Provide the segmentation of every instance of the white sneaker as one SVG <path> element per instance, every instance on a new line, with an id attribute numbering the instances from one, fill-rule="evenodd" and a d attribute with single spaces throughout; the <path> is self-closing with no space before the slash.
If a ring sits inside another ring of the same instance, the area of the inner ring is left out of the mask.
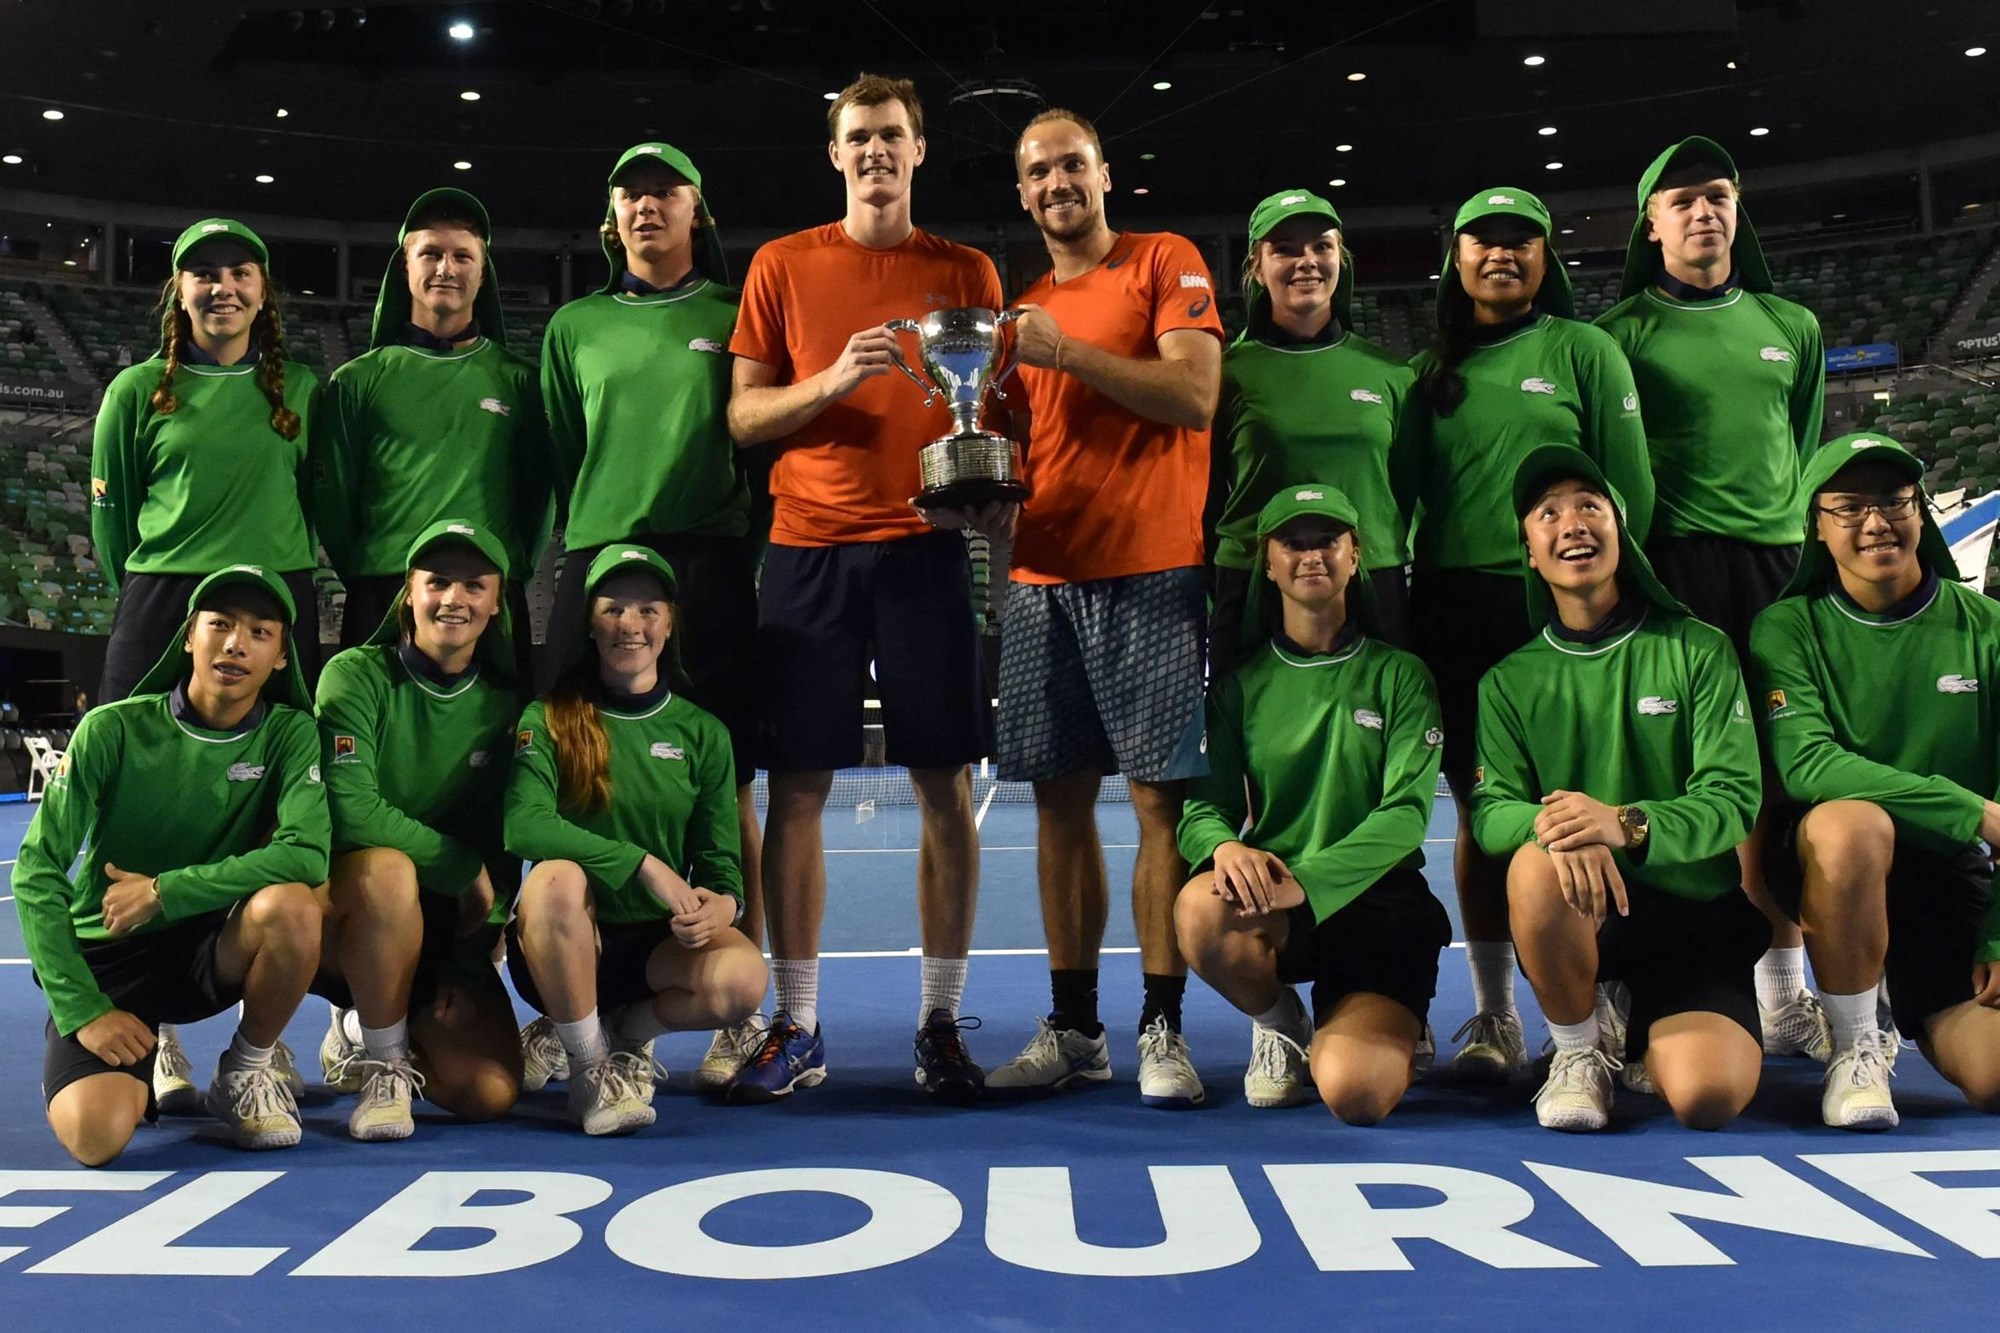
<path id="1" fill-rule="evenodd" d="M 365 1077 L 359 1063 L 363 1056 L 363 1048 L 346 1037 L 343 1025 L 344 1010 L 335 1010 L 318 1052 L 323 1083 L 329 1090 L 343 1094 L 358 1093 Z"/>
<path id="2" fill-rule="evenodd" d="M 1824 1064 L 1832 1055 L 1832 1040 L 1828 1020 L 1817 996 L 1811 990 L 1801 989 L 1782 1007 L 1768 1008 L 1759 1002 L 1759 1015 L 1764 1053 L 1768 1055 L 1802 1055 Z"/>
<path id="3" fill-rule="evenodd" d="M 1599 1026 L 1601 1046 L 1612 1059 L 1622 1061 L 1626 1050 L 1630 1005 L 1630 991 L 1624 982 L 1612 981 L 1597 984 L 1596 993 L 1596 1015 Z"/>
<path id="4" fill-rule="evenodd" d="M 1658 1095 L 1644 1059 L 1629 1061 L 1620 1060 L 1619 1082 L 1627 1091 L 1644 1095 Z"/>
<path id="5" fill-rule="evenodd" d="M 1426 1021 L 1423 1025 L 1418 1039 L 1414 1046 L 1411 1060 L 1409 1080 L 1413 1086 L 1429 1074 L 1434 1066 L 1436 1053 L 1436 1037 L 1431 1025 Z"/>
<path id="6" fill-rule="evenodd" d="M 273 1068 L 284 1083 L 295 1101 L 304 1095 L 306 1084 L 297 1066 L 294 1054 L 281 1038 L 274 1046 Z"/>
<path id="7" fill-rule="evenodd" d="M 1454 1076 L 1465 1081 L 1494 1082 L 1504 1081 L 1523 1068 L 1527 1062 L 1524 1034 L 1518 1012 L 1511 1010 L 1478 1012 L 1453 1034 L 1452 1041 L 1464 1041 L 1451 1063 Z"/>
<path id="8" fill-rule="evenodd" d="M 1140 1095 L 1142 1104 L 1169 1109 L 1188 1109 L 1201 1105 L 1205 1099 L 1205 1091 L 1192 1065 L 1188 1045 L 1183 1035 L 1170 1026 L 1165 1016 L 1161 1014 L 1138 1038 Z"/>
<path id="9" fill-rule="evenodd" d="M 349 1118 L 349 1134 L 356 1140 L 365 1142 L 407 1139 L 413 1132 L 412 1101 L 423 1087 L 423 1078 L 406 1059 L 382 1061 L 361 1057 L 349 1061 L 347 1067 L 359 1081 L 359 1100 Z"/>
<path id="10" fill-rule="evenodd" d="M 203 1107 L 202 1091 L 192 1082 L 192 1069 L 176 1033 L 163 1024 L 157 1043 L 153 1076 L 153 1092 L 158 1111 L 163 1115 L 190 1115 L 200 1113 Z"/>
<path id="11" fill-rule="evenodd" d="M 229 1126 L 238 1146 L 252 1151 L 297 1146 L 303 1134 L 297 1105 L 284 1079 L 275 1067 L 247 1068 L 237 1064 L 226 1051 L 219 1061 L 215 1077 L 204 1100 L 209 1113 Z"/>
<path id="12" fill-rule="evenodd" d="M 689 1078 L 695 1089 L 707 1092 L 718 1092 L 725 1088 L 761 1044 L 767 1024 L 762 1014 L 753 1014 L 735 1025 L 715 1030 L 707 1053 Z"/>
<path id="13" fill-rule="evenodd" d="M 1301 1104 L 1311 1099 L 1308 1050 L 1295 1036 L 1276 1029 L 1253 1024 L 1251 1058 L 1244 1076 L 1244 1094 L 1248 1105 L 1259 1109 L 1285 1107 Z"/>
<path id="14" fill-rule="evenodd" d="M 1828 1126 L 1863 1131 L 1877 1131 L 1895 1128 L 1900 1123 L 1889 1089 L 1890 1072 L 1877 1034 L 1867 1032 L 1855 1046 L 1835 1053 L 1823 1076 L 1822 1107 L 1823 1122 Z"/>
<path id="15" fill-rule="evenodd" d="M 1072 1029 L 1057 1029 L 1045 1019 L 1037 1018 L 1037 1031 L 1020 1055 L 986 1075 L 986 1088 L 999 1091 L 1060 1090 L 1088 1082 L 1102 1082 L 1111 1079 L 1107 1039 L 1103 1032 L 1092 1038 Z"/>
<path id="16" fill-rule="evenodd" d="M 654 1042 L 649 1040 L 637 1046 L 623 1045 L 613 1042 L 608 1059 L 618 1064 L 621 1072 L 636 1094 L 649 1107 L 653 1101 L 657 1084 L 667 1082 L 668 1072 L 654 1057 Z"/>
<path id="17" fill-rule="evenodd" d="M 588 1135 L 597 1136 L 628 1133 L 654 1123 L 655 1110 L 644 1101 L 628 1077 L 621 1061 L 608 1058 L 602 1063 L 577 1071 L 569 1078 L 567 1117 Z"/>
<path id="18" fill-rule="evenodd" d="M 1559 1051 L 1554 1055 L 1547 1078 L 1534 1100 L 1538 1121 L 1543 1127 L 1568 1132 L 1590 1132 L 1605 1128 L 1613 1097 L 1611 1075 L 1620 1069 L 1620 1063 L 1605 1055 L 1600 1047 L 1588 1047 Z"/>
<path id="19" fill-rule="evenodd" d="M 1895 1022 L 1885 977 L 1877 985 L 1877 1025 L 1880 1035 L 1882 1052 L 1890 1074 L 1894 1075 L 1897 1059 L 1905 1043 Z"/>
<path id="20" fill-rule="evenodd" d="M 523 1061 L 523 1090 L 529 1092 L 539 1091 L 551 1081 L 565 1081 L 569 1076 L 567 1053 L 557 1034 L 552 1019 L 539 1016 L 524 1027 L 520 1033 Z"/>

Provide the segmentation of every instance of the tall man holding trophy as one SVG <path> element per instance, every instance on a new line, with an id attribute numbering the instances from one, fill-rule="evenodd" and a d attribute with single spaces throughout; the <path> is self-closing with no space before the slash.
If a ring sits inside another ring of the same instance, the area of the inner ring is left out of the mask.
<path id="1" fill-rule="evenodd" d="M 770 242 L 752 260 L 730 349 L 736 357 L 728 426 L 739 445 L 782 442 L 771 475 L 774 515 L 759 597 L 760 718 L 756 749 L 771 778 L 764 875 L 777 1010 L 762 1046 L 729 1087 L 732 1101 L 770 1101 L 824 1080 L 828 1065 L 818 1022 L 818 951 L 827 890 L 820 822 L 835 769 L 861 763 L 863 699 L 881 698 L 888 762 L 909 768 L 922 827 L 917 874 L 923 949 L 916 1078 L 934 1097 L 955 1102 L 977 1099 L 984 1077 L 961 1041 L 958 1013 L 976 901 L 978 850 L 968 764 L 989 752 L 991 731 L 965 543 L 958 531 L 937 531 L 910 502 L 919 487 L 918 451 L 953 428 L 953 417 L 892 373 L 901 359 L 889 321 L 960 308 L 997 309 L 1004 302 L 997 272 L 987 256 L 913 227 L 911 177 L 925 158 L 922 110 L 911 82 L 863 74 L 830 104 L 828 156 L 847 190 L 844 219 Z M 926 510 L 943 525 L 961 524 L 963 514 Z M 980 516 L 991 523 L 1012 511 L 993 505 Z"/>

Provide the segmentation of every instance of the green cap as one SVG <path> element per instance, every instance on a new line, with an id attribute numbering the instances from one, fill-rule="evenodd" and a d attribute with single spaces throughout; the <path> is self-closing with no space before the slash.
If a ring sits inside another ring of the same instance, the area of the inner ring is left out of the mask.
<path id="1" fill-rule="evenodd" d="M 251 587 L 275 600 L 286 624 L 285 645 L 286 667 L 273 673 L 262 690 L 263 698 L 311 712 L 313 705 L 305 680 L 296 641 L 297 604 L 282 576 L 259 565 L 235 564 L 212 572 L 197 585 L 187 601 L 187 614 L 179 631 L 174 634 L 162 655 L 134 689 L 133 694 L 169 693 L 187 674 L 187 655 L 184 645 L 197 613 L 216 591 L 232 586 Z M 311 628 L 317 633 L 316 617 Z"/>
<path id="2" fill-rule="evenodd" d="M 625 266 L 622 246 L 616 238 L 615 219 L 609 193 L 623 173 L 637 161 L 656 162 L 682 177 L 701 191 L 697 206 L 697 224 L 693 241 L 693 261 L 695 269 L 710 280 L 726 285 L 728 281 L 726 260 L 699 171 L 684 152 L 665 142 L 646 142 L 628 148 L 620 157 L 608 177 L 605 222 L 612 227 L 603 237 L 602 244 L 611 274 L 600 293 L 614 293 L 620 290 Z"/>
<path id="3" fill-rule="evenodd" d="M 1693 135 L 1671 146 L 1656 157 L 1640 179 L 1636 192 L 1638 213 L 1630 239 L 1618 294 L 1621 301 L 1653 285 L 1662 265 L 1658 243 L 1647 239 L 1647 202 L 1658 189 L 1661 178 L 1678 165 L 1705 160 L 1717 164 L 1726 178 L 1740 185 L 1740 175 L 1732 158 L 1715 140 Z M 1737 212 L 1737 230 L 1731 248 L 1732 271 L 1743 289 L 1754 292 L 1773 293 L 1774 285 L 1755 230 L 1739 201 Z"/>
<path id="4" fill-rule="evenodd" d="M 420 230 L 426 216 L 443 210 L 464 215 L 476 224 L 474 230 L 485 245 L 485 261 L 480 289 L 474 299 L 473 317 L 483 337 L 505 346 L 505 332 L 497 272 L 491 252 L 491 217 L 482 202 L 469 192 L 453 187 L 439 187 L 424 192 L 410 206 L 397 236 L 397 243 L 380 285 L 370 332 L 370 349 L 398 344 L 411 315 L 411 298 L 408 287 L 405 244 L 411 231 Z"/>
<path id="5" fill-rule="evenodd" d="M 585 577 L 585 596 L 590 598 L 604 581 L 624 569 L 642 567 L 651 572 L 663 585 L 669 601 L 677 597 L 678 585 L 677 577 L 670 563 L 661 555 L 645 546 L 633 544 L 615 544 L 606 548 L 592 560 Z"/>
<path id="6" fill-rule="evenodd" d="M 1258 244 L 1279 224 L 1296 217 L 1323 219 L 1328 228 L 1339 229 L 1344 225 L 1332 202 L 1306 189 L 1282 190 L 1265 198 L 1253 210 L 1248 223 L 1248 251 L 1254 255 Z M 1343 238 L 1340 248 L 1340 273 L 1333 296 L 1334 313 L 1344 328 L 1351 327 L 1351 309 L 1354 286 L 1354 264 Z M 1268 318 L 1269 296 L 1263 285 L 1253 277 L 1245 282 L 1245 303 L 1248 319 L 1244 337 Z"/>
<path id="7" fill-rule="evenodd" d="M 1590 456 L 1572 445 L 1548 444 L 1531 449 L 1516 468 L 1512 490 L 1515 514 L 1524 521 L 1529 508 L 1556 482 L 1577 479 L 1611 500 L 1620 546 L 1617 576 L 1622 586 L 1663 609 L 1682 615 L 1691 613 L 1662 583 L 1639 544 L 1629 539 L 1624 498 Z M 1544 579 L 1530 564 L 1524 539 L 1522 562 L 1530 624 L 1538 629 L 1548 623 L 1554 614 L 1553 598 Z"/>
<path id="8" fill-rule="evenodd" d="M 1245 655 L 1262 646 L 1278 623 L 1281 596 L 1267 573 L 1267 539 L 1291 520 L 1307 516 L 1323 517 L 1356 532 L 1358 540 L 1366 541 L 1359 529 L 1359 509 L 1345 493 L 1331 484 L 1311 482 L 1284 487 L 1267 502 L 1258 515 L 1256 550 L 1252 564 L 1238 646 Z M 1370 637 L 1382 637 L 1382 619 L 1372 582 L 1365 566 L 1358 566 L 1348 585 L 1347 599 L 1348 615 Z"/>
<path id="9" fill-rule="evenodd" d="M 518 683 L 511 617 L 504 586 L 510 570 L 504 547 L 491 531 L 457 519 L 445 519 L 431 525 L 416 538 L 408 552 L 405 571 L 419 568 L 422 555 L 435 548 L 454 544 L 469 547 L 493 565 L 503 580 L 499 605 L 479 639 L 475 653 L 481 673 L 507 684 Z M 379 624 L 364 642 L 366 648 L 395 647 L 403 638 L 402 613 L 408 599 L 408 582 L 399 588 Z"/>
<path id="10" fill-rule="evenodd" d="M 406 569 L 419 568 L 422 556 L 434 548 L 449 545 L 458 545 L 471 548 L 492 565 L 503 580 L 510 576 L 509 564 L 504 547 L 496 535 L 489 530 L 459 519 L 446 519 L 433 524 L 420 533 L 410 548 L 406 560 Z"/>
<path id="11" fill-rule="evenodd" d="M 260 236 L 245 224 L 234 219 L 215 217 L 200 220 L 189 226 L 179 237 L 172 248 L 170 266 L 177 271 L 183 267 L 183 260 L 190 251 L 207 242 L 218 239 L 234 239 L 249 249 L 258 262 L 268 269 L 270 265 L 268 248 Z"/>
<path id="12" fill-rule="evenodd" d="M 1545 204 L 1533 193 L 1514 187 L 1499 186 L 1480 191 L 1462 204 L 1454 217 L 1453 231 L 1440 266 L 1436 312 L 1441 325 L 1446 317 L 1450 301 L 1467 298 L 1456 270 L 1456 237 L 1484 218 L 1499 216 L 1513 217 L 1528 222 L 1545 236 L 1546 271 L 1534 305 L 1541 312 L 1565 318 L 1574 318 L 1574 299 L 1572 285 L 1564 263 L 1556 249 L 1551 215 Z"/>
<path id="13" fill-rule="evenodd" d="M 1837 565 L 1827 545 L 1817 537 L 1813 511 L 1817 495 L 1828 488 L 1840 472 L 1857 463 L 1880 462 L 1892 467 L 1905 481 L 1921 488 L 1925 469 L 1921 460 L 1888 436 L 1857 433 L 1839 437 L 1822 445 L 1803 465 L 1798 496 L 1805 540 L 1795 571 L 1782 596 L 1821 592 L 1835 575 Z M 1918 508 L 1922 525 L 1917 548 L 1921 564 L 1944 580 L 1961 581 L 1956 559 L 1925 498 Z"/>

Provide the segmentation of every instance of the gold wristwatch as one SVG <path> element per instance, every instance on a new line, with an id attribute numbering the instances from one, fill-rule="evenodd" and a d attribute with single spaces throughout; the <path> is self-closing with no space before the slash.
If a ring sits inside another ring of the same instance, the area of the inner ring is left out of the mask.
<path id="1" fill-rule="evenodd" d="M 1617 818 L 1625 833 L 1627 850 L 1637 853 L 1645 847 L 1650 831 L 1649 820 L 1645 811 L 1636 806 L 1626 805 L 1617 808 Z"/>

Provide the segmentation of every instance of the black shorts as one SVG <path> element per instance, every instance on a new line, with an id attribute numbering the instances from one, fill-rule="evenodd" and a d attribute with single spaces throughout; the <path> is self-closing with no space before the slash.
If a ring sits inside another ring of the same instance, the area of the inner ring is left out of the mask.
<path id="1" fill-rule="evenodd" d="M 1208 627 L 1208 679 L 1215 682 L 1243 659 L 1240 637 L 1252 572 L 1217 565 L 1210 568 L 1210 615 Z M 1408 648 L 1411 633 L 1408 576 L 1402 565 L 1368 571 L 1383 628 L 1383 638 L 1393 646 Z"/>
<path id="2" fill-rule="evenodd" d="M 1454 794 L 1469 800 L 1476 760 L 1476 727 L 1478 688 L 1482 677 L 1505 657 L 1531 640 L 1536 632 L 1529 620 L 1524 579 L 1518 576 L 1459 569 L 1422 570 L 1415 575 L 1411 591 L 1415 652 L 1432 671 L 1438 692 L 1444 737 L 1442 768 Z"/>
<path id="3" fill-rule="evenodd" d="M 112 627 L 105 648 L 105 662 L 96 703 L 112 703 L 129 696 L 175 640 L 188 616 L 188 601 L 205 576 L 129 573 L 123 579 Z M 298 607 L 299 619 L 293 636 L 308 690 L 316 687 L 320 661 L 318 606 L 312 571 L 297 571 L 280 575 Z"/>
<path id="4" fill-rule="evenodd" d="M 943 530 L 891 541 L 820 547 L 768 546 L 759 594 L 757 646 L 760 691 L 755 751 L 760 765 L 774 772 L 815 772 L 859 765 L 864 757 L 863 703 L 870 696 L 881 700 L 887 763 L 922 769 L 954 769 L 992 753 L 991 705 L 973 600 L 969 554 L 962 533 Z"/>
<path id="5" fill-rule="evenodd" d="M 599 951 L 596 973 L 597 1007 L 601 1015 L 619 1006 L 650 998 L 654 993 L 646 980 L 647 962 L 660 945 L 673 939 L 670 921 L 665 917 L 651 921 L 627 923 L 597 923 Z M 538 1012 L 548 1013 L 531 972 L 514 923 L 508 924 L 507 969 L 515 989 L 522 1000 Z"/>
<path id="6" fill-rule="evenodd" d="M 1315 1029 L 1329 1017 L 1344 997 L 1356 993 L 1381 994 L 1401 1004 L 1424 1023 L 1435 991 L 1440 952 L 1451 943 L 1451 925 L 1444 908 L 1431 893 L 1420 870 L 1397 867 L 1323 922 L 1316 923 L 1309 903 L 1290 909 L 1287 940 L 1278 960 L 1279 980 L 1289 986 L 1312 981 L 1312 1010 Z"/>
<path id="7" fill-rule="evenodd" d="M 1974 998 L 1971 980 L 1974 953 L 1984 937 L 1983 924 L 1992 898 L 1994 866 L 1982 847 L 1972 843 L 1955 853 L 1940 853 L 1898 837 L 1885 889 L 1889 939 L 1884 972 L 1898 1029 L 1914 1037 L 1923 1034 L 1929 1017 Z M 1804 878 L 1797 847 L 1798 826 L 1812 807 L 1787 802 L 1772 810 L 1761 856 L 1767 885 L 1775 902 L 1795 921 L 1799 919 Z"/>
<path id="8" fill-rule="evenodd" d="M 1758 613 L 1779 599 L 1796 568 L 1800 552 L 1799 545 L 1765 546 L 1714 535 L 1656 538 L 1647 548 L 1648 559 L 1663 583 L 1699 619 L 1727 633 L 1747 671 L 1750 625 Z"/>
<path id="9" fill-rule="evenodd" d="M 499 929 L 486 924 L 467 936 L 458 935 L 459 901 L 446 894 L 419 889 L 418 902 L 422 918 L 422 938 L 408 1003 L 411 1012 L 434 1002 L 440 979 L 453 961 L 469 952 L 482 951 L 489 957 Z M 353 994 L 345 977 L 322 972 L 315 976 L 309 991 L 342 1008 L 354 1008 Z M 498 890 L 500 876 L 493 875 Z"/>
<path id="10" fill-rule="evenodd" d="M 628 541 L 659 553 L 674 569 L 678 583 L 676 631 L 672 641 L 686 685 L 686 697 L 721 720 L 730 732 L 738 786 L 754 781 L 756 765 L 753 753 L 757 688 L 755 554 L 748 538 L 666 534 L 639 534 Z M 566 551 L 561 560 L 536 680 L 537 693 L 546 694 L 568 663 L 586 629 L 588 614 L 581 585 L 591 563 L 605 546 Z"/>
<path id="11" fill-rule="evenodd" d="M 356 576 L 344 582 L 346 592 L 342 611 L 339 648 L 343 650 L 363 644 L 379 629 L 396 597 L 404 588 L 406 576 L 395 574 Z M 511 579 L 505 584 L 504 599 L 510 616 L 517 678 L 526 689 L 533 681 L 531 624 L 525 584 Z"/>
<path id="12" fill-rule="evenodd" d="M 156 930 L 122 938 L 79 942 L 83 958 L 97 984 L 117 1009 L 130 1013 L 156 1031 L 160 1023 L 194 1023 L 232 1008 L 242 997 L 241 983 L 225 983 L 217 974 L 216 948 L 230 913 L 215 911 Z M 127 1073 L 151 1087 L 156 1051 L 132 1066 L 110 1066 L 91 1053 L 74 1035 L 60 1036 L 51 1017 L 45 1025 L 43 1088 L 45 1104 L 66 1086 L 88 1076 L 109 1072 Z M 148 1116 L 154 1115 L 149 1093 Z"/>
<path id="13" fill-rule="evenodd" d="M 1739 889 L 1708 902 L 1690 899 L 1649 886 L 1627 875 L 1625 879 L 1630 915 L 1609 913 L 1597 932 L 1599 981 L 1624 981 L 1632 994 L 1625 1059 L 1629 1062 L 1643 1057 L 1652 1023 L 1683 1012 L 1715 1012 L 1731 1020 L 1762 1042 L 1754 981 L 1754 965 L 1769 945 L 1770 926 Z"/>

